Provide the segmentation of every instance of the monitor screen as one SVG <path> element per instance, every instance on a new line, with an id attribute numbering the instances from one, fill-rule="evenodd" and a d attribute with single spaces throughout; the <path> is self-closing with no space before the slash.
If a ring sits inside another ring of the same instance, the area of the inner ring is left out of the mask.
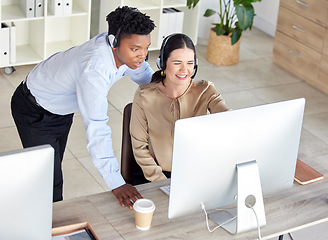
<path id="1" fill-rule="evenodd" d="M 0 153 L 0 191 L 1 195 L 0 202 L 0 239 L 51 239 L 52 219 L 53 173 L 54 149 L 49 145 L 36 147 L 5 153 Z"/>
<path id="2" fill-rule="evenodd" d="M 207 209 L 213 209 L 237 203 L 237 164 L 251 162 L 257 162 L 261 188 L 264 195 L 280 191 L 292 187 L 294 178 L 303 118 L 305 99 L 296 99 L 287 101 L 213 114 L 178 120 L 175 125 L 172 165 L 172 169 L 169 205 L 169 218 L 174 218 L 202 211 L 200 204 L 203 203 Z"/>

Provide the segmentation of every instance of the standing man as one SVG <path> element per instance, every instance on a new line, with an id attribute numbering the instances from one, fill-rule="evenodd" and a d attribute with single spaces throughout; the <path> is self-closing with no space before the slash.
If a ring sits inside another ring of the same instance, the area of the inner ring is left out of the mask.
<path id="1" fill-rule="evenodd" d="M 150 18 L 136 9 L 125 6 L 117 9 L 109 14 L 106 19 L 109 27 L 108 33 L 102 33 L 83 44 L 55 54 L 36 65 L 26 78 L 18 87 L 12 96 L 11 107 L 14 120 L 24 148 L 45 144 L 49 144 L 55 149 L 54 172 L 54 183 L 53 202 L 63 200 L 62 193 L 63 189 L 62 162 L 64 152 L 74 113 L 80 112 L 85 126 L 88 150 L 95 165 L 109 187 L 118 199 L 121 205 L 125 206 L 124 202 L 132 209 L 130 198 L 133 202 L 142 197 L 138 191 L 132 185 L 126 184 L 120 173 L 118 162 L 114 155 L 112 147 L 111 130 L 107 124 L 108 118 L 107 114 L 108 106 L 107 95 L 110 88 L 113 84 L 127 74 L 134 81 L 140 85 L 150 81 L 153 71 L 145 60 L 150 42 L 150 32 L 156 27 Z"/>

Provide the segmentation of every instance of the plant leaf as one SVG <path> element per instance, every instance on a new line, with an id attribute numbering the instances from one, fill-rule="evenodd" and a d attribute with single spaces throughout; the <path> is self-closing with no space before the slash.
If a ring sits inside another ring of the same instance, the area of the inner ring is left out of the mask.
<path id="1" fill-rule="evenodd" d="M 254 2 L 261 2 L 261 0 L 234 0 L 234 4 L 250 4 Z"/>
<path id="2" fill-rule="evenodd" d="M 226 30 L 219 25 L 221 24 L 212 24 L 215 25 L 214 30 L 216 33 L 216 35 L 220 36 L 221 35 L 226 35 Z"/>
<path id="3" fill-rule="evenodd" d="M 198 4 L 199 0 L 187 0 L 187 5 L 189 9 L 194 8 L 196 8 L 194 7 Z"/>
<path id="4" fill-rule="evenodd" d="M 238 27 L 237 27 L 232 31 L 231 40 L 231 45 L 233 45 L 238 42 L 238 41 L 240 38 L 242 34 L 242 30 Z"/>
<path id="5" fill-rule="evenodd" d="M 203 16 L 206 17 L 212 16 L 213 15 L 217 13 L 217 12 L 211 9 L 207 9 L 204 14 Z"/>
<path id="6" fill-rule="evenodd" d="M 254 15 L 255 15 L 253 6 L 250 4 L 236 4 L 235 2 L 235 6 L 236 14 L 238 19 L 239 25 L 242 30 L 245 30 L 251 26 L 253 21 Z"/>

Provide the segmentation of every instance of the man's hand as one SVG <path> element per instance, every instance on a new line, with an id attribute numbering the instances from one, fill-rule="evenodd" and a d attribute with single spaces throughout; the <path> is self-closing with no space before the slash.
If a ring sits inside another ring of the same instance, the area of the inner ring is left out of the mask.
<path id="1" fill-rule="evenodd" d="M 137 199 L 142 198 L 141 194 L 139 193 L 135 187 L 129 184 L 126 184 L 112 190 L 113 193 L 119 201 L 121 206 L 123 207 L 125 206 L 124 201 L 130 209 L 133 209 L 133 205 L 131 201 L 130 200 L 134 201 L 132 202 L 134 203 Z"/>

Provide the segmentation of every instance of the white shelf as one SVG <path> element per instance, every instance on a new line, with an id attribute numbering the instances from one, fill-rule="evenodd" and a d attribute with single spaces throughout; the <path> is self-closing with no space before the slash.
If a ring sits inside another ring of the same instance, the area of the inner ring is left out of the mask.
<path id="1" fill-rule="evenodd" d="M 49 42 L 48 41 L 46 50 L 47 54 L 46 58 L 47 57 L 51 56 L 52 54 L 62 50 L 64 49 L 68 49 L 76 45 L 72 42 L 68 40 L 66 41 Z"/>
<path id="2" fill-rule="evenodd" d="M 114 10 L 119 6 L 125 6 L 136 7 L 142 12 L 148 15 L 154 22 L 156 26 L 154 30 L 151 34 L 151 45 L 149 50 L 156 50 L 160 49 L 162 41 L 162 37 L 160 37 L 160 30 L 163 23 L 162 13 L 164 8 L 175 8 L 183 12 L 184 12 L 183 25 L 183 30 L 182 32 L 190 37 L 196 46 L 197 42 L 199 13 L 199 4 L 193 9 L 188 9 L 187 5 L 187 0 L 110 0 L 101 0 L 99 20 L 99 33 L 108 31 L 108 26 L 105 20 L 107 15 Z"/>
<path id="3" fill-rule="evenodd" d="M 174 7 L 172 8 L 181 7 L 186 7 L 186 3 L 187 4 L 185 0 L 163 0 L 163 8 L 170 8 Z"/>
<path id="4" fill-rule="evenodd" d="M 157 9 L 161 7 L 161 1 L 155 0 L 121 0 L 121 5 L 124 6 L 136 7 L 137 8 L 140 10 L 147 9 Z"/>
<path id="5" fill-rule="evenodd" d="M 16 27 L 16 62 L 12 63 L 4 63 L 0 62 L 0 68 L 10 66 L 24 65 L 31 64 L 35 64 L 45 59 L 56 52 L 65 50 L 71 47 L 82 44 L 89 39 L 90 35 L 91 0 L 72 0 L 72 13 L 68 15 L 55 16 L 48 11 L 48 1 L 44 0 L 44 16 L 38 17 L 26 18 L 19 5 L 19 0 L 0 0 L 0 17 L 1 23 L 5 23 L 10 24 L 12 21 Z M 0 32 L 0 47 L 2 37 Z"/>
<path id="6" fill-rule="evenodd" d="M 26 17 L 25 16 L 19 7 L 20 6 L 14 5 L 6 5 L 2 7 L 1 19 L 2 23 L 4 21 L 14 21 L 18 19 L 22 19 Z"/>
<path id="7" fill-rule="evenodd" d="M 84 15 L 88 15 L 89 13 L 85 9 L 78 5 L 73 5 L 72 9 L 72 13 L 69 15 L 54 16 L 51 12 L 47 11 L 47 17 L 51 18 L 52 17 L 58 18 L 68 16 L 73 16 Z"/>
<path id="8" fill-rule="evenodd" d="M 38 54 L 30 45 L 20 45 L 22 46 L 17 46 L 17 50 L 16 48 L 17 54 L 17 59 L 16 63 L 12 64 L 11 66 L 34 64 L 35 64 L 43 60 L 43 57 Z"/>

